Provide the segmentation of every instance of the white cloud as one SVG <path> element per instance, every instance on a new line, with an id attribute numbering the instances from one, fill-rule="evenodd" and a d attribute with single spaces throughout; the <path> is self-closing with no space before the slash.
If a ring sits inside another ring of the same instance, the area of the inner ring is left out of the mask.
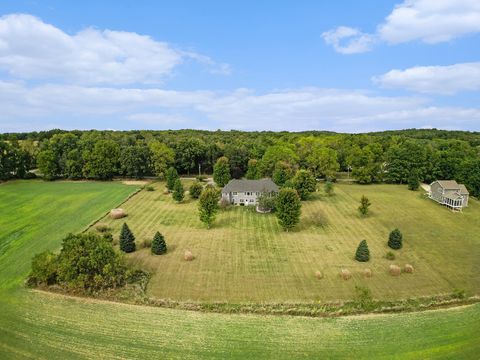
<path id="1" fill-rule="evenodd" d="M 143 128 L 185 128 L 263 130 L 301 130 L 314 129 L 355 132 L 428 126 L 461 129 L 480 130 L 480 108 L 445 107 L 433 106 L 429 99 L 416 97 L 382 96 L 362 91 L 314 88 L 285 89 L 259 94 L 247 89 L 239 89 L 229 92 L 195 91 L 175 91 L 159 89 L 129 89 L 56 85 L 29 86 L 21 83 L 0 82 L 0 106 L 2 113 L 0 120 L 0 131 L 11 131 L 17 129 L 45 129 L 49 123 L 66 129 L 104 126 L 120 129 Z"/>
<path id="2" fill-rule="evenodd" d="M 157 41 L 148 36 L 122 31 L 102 30 L 87 28 L 73 35 L 68 34 L 52 25 L 48 24 L 33 16 L 24 14 L 15 14 L 0 17 L 0 69 L 5 70 L 13 76 L 22 79 L 37 79 L 60 80 L 83 84 L 106 84 L 110 85 L 140 83 L 157 83 L 172 73 L 173 69 L 189 58 L 203 63 L 213 71 L 227 74 L 229 67 L 225 64 L 218 64 L 206 56 L 177 49 L 167 43 Z"/>
<path id="3" fill-rule="evenodd" d="M 373 36 L 368 34 L 362 33 L 357 29 L 341 26 L 323 33 L 322 36 L 327 44 L 332 45 L 337 52 L 344 54 L 352 54 L 370 51 L 375 40 Z"/>
<path id="4" fill-rule="evenodd" d="M 394 88 L 402 88 L 423 93 L 432 93 L 452 95 L 460 91 L 469 90 L 471 91 L 480 90 L 480 62 L 474 62 L 472 63 L 463 63 L 446 66 L 419 66 L 410 68 L 403 70 L 394 69 L 385 74 L 373 78 L 373 81 L 383 87 Z"/>
<path id="5" fill-rule="evenodd" d="M 407 0 L 395 6 L 393 10 L 377 28 L 375 34 L 366 34 L 357 29 L 342 26 L 324 33 L 324 38 L 327 44 L 332 45 L 337 52 L 348 54 L 363 52 L 371 50 L 375 39 L 391 44 L 396 44 L 414 41 L 420 41 L 431 44 L 445 42 L 463 36 L 480 32 L 480 0 Z M 347 33 L 344 37 L 351 38 L 345 47 L 338 44 L 343 33 Z M 340 38 L 334 34 L 340 29 Z M 325 37 L 325 34 L 331 34 L 333 38 Z"/>

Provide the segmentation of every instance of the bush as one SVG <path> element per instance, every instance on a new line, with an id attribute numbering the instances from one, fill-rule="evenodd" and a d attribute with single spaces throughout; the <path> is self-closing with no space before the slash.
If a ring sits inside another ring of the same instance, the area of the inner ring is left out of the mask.
<path id="1" fill-rule="evenodd" d="M 152 254 L 159 255 L 164 254 L 167 252 L 167 248 L 163 235 L 159 232 L 157 231 L 153 238 L 151 250 Z"/>
<path id="2" fill-rule="evenodd" d="M 198 199 L 200 196 L 203 189 L 203 186 L 198 180 L 191 185 L 189 189 L 189 193 L 190 197 L 194 199 Z"/>
<path id="3" fill-rule="evenodd" d="M 32 285 L 51 285 L 56 283 L 57 279 L 57 273 L 58 269 L 57 256 L 53 253 L 49 251 L 45 251 L 41 253 L 34 256 L 32 260 L 32 269 L 29 276 L 28 282 Z"/>
<path id="4" fill-rule="evenodd" d="M 395 258 L 395 254 L 393 252 L 389 251 L 385 254 L 387 255 L 385 256 L 387 260 L 394 260 Z"/>
<path id="5" fill-rule="evenodd" d="M 207 180 L 207 176 L 205 175 L 197 175 L 196 178 L 199 182 L 205 182 Z"/>
<path id="6" fill-rule="evenodd" d="M 96 231 L 101 232 L 99 233 L 104 233 L 110 231 L 110 227 L 107 224 L 103 223 L 96 223 L 94 227 Z"/>
<path id="7" fill-rule="evenodd" d="M 133 234 L 126 223 L 124 223 L 122 227 L 119 239 L 120 249 L 124 252 L 128 253 L 133 252 L 136 250 L 135 242 L 135 238 Z"/>
<path id="8" fill-rule="evenodd" d="M 413 175 L 408 178 L 408 189 L 414 191 L 418 190 L 420 186 L 420 183 L 417 177 L 418 176 Z"/>
<path id="9" fill-rule="evenodd" d="M 327 180 L 325 183 L 324 187 L 324 191 L 327 196 L 332 196 L 334 193 L 334 186 L 332 181 Z"/>
<path id="10" fill-rule="evenodd" d="M 277 198 L 277 196 L 273 193 L 262 192 L 258 198 L 258 209 L 262 212 L 269 212 L 275 209 L 275 205 Z"/>
<path id="11" fill-rule="evenodd" d="M 147 186 L 145 186 L 145 190 L 150 192 L 155 190 L 153 186 L 149 185 Z"/>
<path id="12" fill-rule="evenodd" d="M 363 195 L 360 201 L 360 205 L 358 209 L 359 212 L 361 216 L 367 216 L 369 212 L 369 208 L 371 205 L 370 201 L 369 200 L 366 196 Z"/>
<path id="13" fill-rule="evenodd" d="M 104 232 L 106 233 L 102 233 L 102 238 L 109 242 L 113 244 L 113 235 L 109 232 Z"/>
<path id="14" fill-rule="evenodd" d="M 361 262 L 365 262 L 369 261 L 370 257 L 369 249 L 367 244 L 366 240 L 362 240 L 359 245 L 356 251 L 355 258 L 357 261 Z"/>
<path id="15" fill-rule="evenodd" d="M 394 229 L 390 234 L 389 236 L 388 245 L 391 248 L 397 250 L 402 248 L 403 236 L 399 229 Z"/>

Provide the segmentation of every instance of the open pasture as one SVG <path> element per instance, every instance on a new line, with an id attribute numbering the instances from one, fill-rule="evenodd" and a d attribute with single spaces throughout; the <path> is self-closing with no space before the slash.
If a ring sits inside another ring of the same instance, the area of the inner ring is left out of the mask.
<path id="1" fill-rule="evenodd" d="M 166 255 L 152 256 L 149 249 L 142 249 L 128 256 L 132 262 L 153 272 L 148 291 L 152 297 L 187 301 L 270 302 L 300 302 L 344 300 L 353 298 L 356 284 L 370 288 L 374 297 L 380 299 L 398 299 L 449 293 L 459 288 L 470 294 L 478 294 L 480 290 L 480 246 L 480 203 L 474 199 L 464 213 L 454 213 L 426 198 L 423 192 L 413 192 L 401 185 L 335 185 L 335 196 L 327 197 L 319 192 L 303 203 L 301 222 L 296 231 L 286 233 L 281 230 L 274 214 L 258 214 L 251 208 L 236 207 L 220 212 L 212 229 L 207 230 L 197 217 L 197 201 L 187 199 L 179 205 L 163 192 L 164 183 L 156 183 L 154 192 L 141 191 L 122 206 L 128 213 L 128 217 L 121 220 L 103 219 L 118 235 L 122 222 L 126 221 L 136 236 L 138 245 L 152 237 L 157 230 L 164 233 L 169 250 Z M 404 234 L 404 248 L 395 252 L 396 260 L 386 260 L 388 234 L 397 226 Z M 363 238 L 367 240 L 372 259 L 367 263 L 360 263 L 354 260 L 355 249 Z M 402 267 L 407 263 L 413 265 L 415 273 L 392 277 L 388 271 L 389 264 L 396 264 Z M 357 209 L 361 195 L 366 195 L 372 203 L 370 217 L 360 218 Z M 348 269 L 353 275 L 351 280 L 343 281 L 339 275 L 342 268 Z M 190 250 L 196 258 L 191 262 L 182 261 L 184 250 Z M 372 277 L 366 279 L 363 273 L 365 268 L 372 269 Z M 323 280 L 316 279 L 315 271 L 323 272 Z"/>

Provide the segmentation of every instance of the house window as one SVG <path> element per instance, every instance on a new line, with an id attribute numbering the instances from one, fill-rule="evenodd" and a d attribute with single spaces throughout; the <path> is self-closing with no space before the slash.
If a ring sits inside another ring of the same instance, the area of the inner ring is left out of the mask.
<path id="1" fill-rule="evenodd" d="M 240 202 L 243 203 L 244 201 L 244 199 L 240 199 Z"/>
<path id="2" fill-rule="evenodd" d="M 233 192 L 233 195 L 237 195 L 237 192 Z"/>
<path id="3" fill-rule="evenodd" d="M 252 203 L 255 201 L 252 199 L 248 200 Z"/>
<path id="4" fill-rule="evenodd" d="M 259 192 L 256 192 L 255 195 L 258 196 L 259 196 Z"/>
<path id="5" fill-rule="evenodd" d="M 246 195 L 249 196 L 250 194 L 250 192 L 246 192 Z"/>

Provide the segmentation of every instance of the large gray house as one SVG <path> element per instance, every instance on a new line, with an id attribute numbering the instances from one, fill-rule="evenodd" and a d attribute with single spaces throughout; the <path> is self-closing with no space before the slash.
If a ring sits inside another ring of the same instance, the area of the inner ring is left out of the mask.
<path id="1" fill-rule="evenodd" d="M 439 203 L 455 210 L 460 210 L 468 206 L 469 192 L 463 184 L 459 184 L 454 180 L 438 180 L 433 182 L 430 186 L 430 192 L 429 197 Z"/>
<path id="2" fill-rule="evenodd" d="M 230 180 L 228 184 L 222 189 L 222 199 L 226 199 L 231 204 L 248 206 L 257 204 L 257 200 L 261 193 L 278 193 L 279 189 L 277 185 L 269 178 L 266 178 L 258 180 L 236 179 Z"/>

